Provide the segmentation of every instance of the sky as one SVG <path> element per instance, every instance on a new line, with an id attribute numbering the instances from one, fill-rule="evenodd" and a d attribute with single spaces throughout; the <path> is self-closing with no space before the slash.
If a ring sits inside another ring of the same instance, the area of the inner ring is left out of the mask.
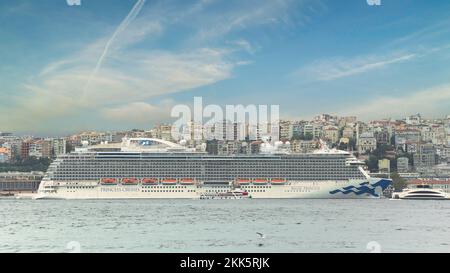
<path id="1" fill-rule="evenodd" d="M 172 107 L 179 104 L 193 105 L 194 97 L 202 97 L 204 104 L 280 105 L 280 117 L 290 119 L 307 119 L 321 113 L 358 116 L 362 120 L 398 118 L 417 113 L 427 117 L 446 117 L 450 112 L 450 1 L 432 0 L 382 0 L 379 6 L 368 5 L 366 0 L 179 0 L 81 0 L 81 5 L 68 5 L 67 0 L 0 0 L 0 131 L 48 135 L 93 130 L 123 130 L 137 128 L 147 129 L 161 122 L 169 121 Z"/>

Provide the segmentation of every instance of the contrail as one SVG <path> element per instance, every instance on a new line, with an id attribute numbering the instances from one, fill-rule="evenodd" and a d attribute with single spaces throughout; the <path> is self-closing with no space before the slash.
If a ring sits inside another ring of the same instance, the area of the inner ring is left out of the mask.
<path id="1" fill-rule="evenodd" d="M 91 82 L 101 67 L 105 58 L 109 51 L 110 47 L 115 40 L 119 34 L 121 34 L 138 15 L 142 9 L 144 5 L 146 0 L 138 0 L 137 2 L 127 16 L 121 23 L 107 42 L 101 55 L 97 62 L 95 68 L 92 72 L 83 90 L 83 99 L 85 96 L 85 94 Z"/>

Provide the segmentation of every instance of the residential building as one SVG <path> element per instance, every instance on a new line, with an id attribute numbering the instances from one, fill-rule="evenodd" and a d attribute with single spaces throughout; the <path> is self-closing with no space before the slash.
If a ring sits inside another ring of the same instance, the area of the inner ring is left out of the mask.
<path id="1" fill-rule="evenodd" d="M 349 126 L 345 126 L 347 127 L 344 127 L 342 133 L 342 137 L 346 138 L 351 139 L 355 138 L 355 135 L 354 128 Z"/>
<path id="2" fill-rule="evenodd" d="M 10 149 L 4 147 L 0 147 L 0 163 L 4 163 L 9 162 L 11 157 L 11 153 Z"/>
<path id="3" fill-rule="evenodd" d="M 378 166 L 379 172 L 384 173 L 390 173 L 390 160 L 388 159 L 380 159 L 382 160 L 378 160 Z"/>
<path id="4" fill-rule="evenodd" d="M 56 157 L 59 155 L 64 154 L 66 154 L 66 140 L 63 138 L 55 138 L 57 139 L 52 139 L 53 152 L 53 156 Z"/>
<path id="5" fill-rule="evenodd" d="M 327 126 L 323 128 L 323 135 L 325 139 L 333 143 L 337 143 L 339 140 L 339 129 L 335 126 Z"/>
<path id="6" fill-rule="evenodd" d="M 368 153 L 374 151 L 377 147 L 377 143 L 373 133 L 369 132 L 365 132 L 360 135 L 358 140 L 357 143 L 357 148 L 359 153 L 361 154 Z"/>
<path id="7" fill-rule="evenodd" d="M 434 146 L 431 144 L 424 144 L 422 145 L 421 145 L 418 152 L 413 155 L 413 159 L 414 165 L 417 171 L 426 171 L 426 169 L 430 169 L 432 167 L 436 164 L 436 152 Z"/>
<path id="8" fill-rule="evenodd" d="M 280 121 L 280 126 L 279 139 L 282 140 L 289 140 L 292 138 L 293 134 L 291 130 L 292 130 L 291 122 L 289 121 Z"/>
<path id="9" fill-rule="evenodd" d="M 308 153 L 314 151 L 317 147 L 317 142 L 313 140 L 294 140 L 290 143 L 291 149 L 291 151 L 295 153 Z"/>
<path id="10" fill-rule="evenodd" d="M 397 159 L 397 172 L 400 173 L 405 173 L 409 172 L 409 158 L 405 157 L 401 157 Z"/>

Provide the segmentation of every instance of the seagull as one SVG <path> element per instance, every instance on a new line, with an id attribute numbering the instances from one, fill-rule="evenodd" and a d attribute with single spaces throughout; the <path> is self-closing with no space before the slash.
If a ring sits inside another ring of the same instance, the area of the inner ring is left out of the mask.
<path id="1" fill-rule="evenodd" d="M 266 235 L 259 232 L 257 232 L 255 233 L 259 235 L 261 239 L 265 239 L 266 237 L 264 236 Z"/>
<path id="2" fill-rule="evenodd" d="M 258 232 L 255 233 L 258 234 L 262 240 L 266 238 L 265 234 Z M 258 242 L 258 247 L 263 247 L 264 245 L 261 241 L 259 244 Z"/>

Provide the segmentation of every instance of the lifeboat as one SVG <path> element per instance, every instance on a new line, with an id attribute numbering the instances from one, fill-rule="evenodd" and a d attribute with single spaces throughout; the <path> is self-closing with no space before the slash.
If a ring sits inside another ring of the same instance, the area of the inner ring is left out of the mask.
<path id="1" fill-rule="evenodd" d="M 175 179 L 163 179 L 162 182 L 163 184 L 168 185 L 173 185 L 177 183 L 177 180 Z"/>
<path id="2" fill-rule="evenodd" d="M 252 181 L 249 179 L 237 179 L 237 183 L 241 185 L 247 185 Z"/>
<path id="3" fill-rule="evenodd" d="M 286 183 L 286 179 L 272 179 L 271 182 L 273 185 L 281 185 Z"/>
<path id="4" fill-rule="evenodd" d="M 149 178 L 145 178 L 143 179 L 142 180 L 142 184 L 147 185 L 153 185 L 157 184 L 158 180 L 159 179 Z"/>
<path id="5" fill-rule="evenodd" d="M 263 185 L 268 183 L 268 180 L 266 179 L 255 179 L 253 182 L 253 184 L 259 185 Z"/>
<path id="6" fill-rule="evenodd" d="M 101 184 L 104 185 L 116 185 L 117 183 L 117 179 L 111 178 L 102 178 L 101 180 Z"/>
<path id="7" fill-rule="evenodd" d="M 122 179 L 122 184 L 125 185 L 137 185 L 138 183 L 138 179 L 136 178 L 126 178 Z"/>
<path id="8" fill-rule="evenodd" d="M 180 182 L 182 185 L 193 185 L 195 181 L 193 180 L 195 179 L 181 179 Z"/>

